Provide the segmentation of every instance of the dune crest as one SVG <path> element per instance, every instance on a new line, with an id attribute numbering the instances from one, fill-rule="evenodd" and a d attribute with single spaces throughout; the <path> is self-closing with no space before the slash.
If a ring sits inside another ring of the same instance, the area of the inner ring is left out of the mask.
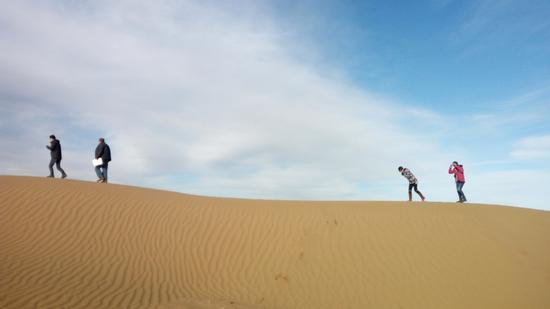
<path id="1" fill-rule="evenodd" d="M 550 308 L 550 212 L 516 208 L 471 204 L 464 206 L 442 203 L 370 202 L 316 202 L 270 201 L 212 198 L 109 184 L 103 185 L 79 181 L 22 177 L 0 176 L 0 308 L 372 308 Z"/>

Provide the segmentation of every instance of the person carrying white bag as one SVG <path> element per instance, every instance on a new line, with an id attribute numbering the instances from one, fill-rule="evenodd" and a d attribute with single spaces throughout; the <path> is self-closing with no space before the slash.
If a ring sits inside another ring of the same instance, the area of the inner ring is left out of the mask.
<path id="1" fill-rule="evenodd" d="M 107 183 L 108 179 L 108 164 L 111 160 L 111 154 L 109 145 L 105 143 L 105 138 L 99 138 L 99 143 L 95 150 L 95 158 L 92 162 L 95 168 L 95 171 L 98 177 L 97 183 Z"/>

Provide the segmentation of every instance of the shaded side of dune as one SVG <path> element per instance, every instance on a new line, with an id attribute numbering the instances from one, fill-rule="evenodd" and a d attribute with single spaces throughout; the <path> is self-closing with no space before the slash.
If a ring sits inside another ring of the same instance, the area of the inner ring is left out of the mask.
<path id="1" fill-rule="evenodd" d="M 1 176 L 0 181 L 0 308 L 550 308 L 550 213 L 518 208 L 474 205 L 462 206 L 441 203 L 359 202 L 282 202 L 211 198 L 122 186 L 53 179 Z"/>

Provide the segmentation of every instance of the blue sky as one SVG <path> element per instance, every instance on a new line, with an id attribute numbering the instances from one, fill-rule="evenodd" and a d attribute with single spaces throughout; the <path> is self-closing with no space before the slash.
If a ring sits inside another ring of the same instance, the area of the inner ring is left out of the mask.
<path id="1" fill-rule="evenodd" d="M 111 145 L 114 159 L 110 173 L 113 182 L 208 195 L 282 199 L 406 200 L 406 181 L 395 171 L 398 165 L 409 166 L 420 180 L 420 188 L 430 200 L 453 201 L 457 198 L 452 179 L 447 173 L 448 164 L 455 159 L 464 163 L 468 182 L 464 189 L 471 201 L 512 205 L 550 210 L 545 194 L 550 178 L 550 116 L 550 29 L 548 1 L 483 0 L 473 1 L 432 0 L 422 1 L 168 1 L 23 1 L 4 3 L 0 18 L 0 134 L 4 146 L 0 151 L 0 174 L 45 176 L 49 156 L 43 144 L 52 132 L 61 138 L 64 151 L 63 165 L 72 179 L 95 180 L 90 161 L 98 136 L 104 136 Z"/>
<path id="2" fill-rule="evenodd" d="M 472 109 L 476 110 L 480 104 L 490 104 L 547 84 L 550 67 L 548 60 L 550 34 L 547 15 L 550 5 L 547 1 L 416 1 L 412 2 L 396 1 L 307 1 L 303 2 L 279 2 L 276 11 L 290 29 L 301 29 L 294 34 L 320 47 L 320 59 L 344 67 L 355 83 L 375 91 L 386 92 L 401 99 L 428 106 L 440 111 L 451 112 L 455 106 L 461 106 L 467 112 Z"/>

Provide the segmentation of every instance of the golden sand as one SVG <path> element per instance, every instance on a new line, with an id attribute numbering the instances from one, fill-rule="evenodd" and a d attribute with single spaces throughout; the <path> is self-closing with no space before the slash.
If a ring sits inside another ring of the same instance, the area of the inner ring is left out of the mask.
<path id="1" fill-rule="evenodd" d="M 203 197 L 117 185 L 67 180 L 1 176 L 0 181 L 0 308 L 338 308 L 550 308 L 550 212 L 508 207 L 469 204 L 385 202 L 309 202 L 246 200 Z"/>

